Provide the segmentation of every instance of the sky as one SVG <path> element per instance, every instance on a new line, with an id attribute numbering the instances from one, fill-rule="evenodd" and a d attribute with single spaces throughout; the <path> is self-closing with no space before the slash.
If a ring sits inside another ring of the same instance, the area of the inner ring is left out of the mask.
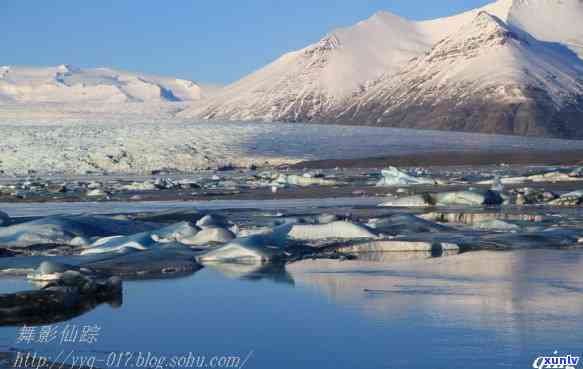
<path id="1" fill-rule="evenodd" d="M 105 0 L 91 1 L 69 0 L 0 0 L 1 65 L 18 65 L 41 66 L 71 64 L 80 67 L 113 67 L 131 71 L 179 77 L 203 83 L 227 84 L 262 67 L 286 52 L 304 47 L 318 40 L 335 28 L 349 26 L 367 18 L 379 10 L 386 10 L 407 18 L 419 20 L 447 16 L 487 4 L 493 0 L 239 0 L 178 0 L 174 1 L 134 0 Z"/>

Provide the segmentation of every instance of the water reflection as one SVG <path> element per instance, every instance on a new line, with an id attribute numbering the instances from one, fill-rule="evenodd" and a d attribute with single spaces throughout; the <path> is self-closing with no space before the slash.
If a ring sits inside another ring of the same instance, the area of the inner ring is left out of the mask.
<path id="1" fill-rule="evenodd" d="M 0 326 L 33 326 L 50 325 L 70 320 L 85 314 L 93 310 L 98 306 L 102 304 L 107 304 L 112 308 L 116 309 L 121 307 L 123 303 L 123 298 L 122 294 L 117 294 L 110 296 L 106 299 L 98 298 L 85 298 L 81 301 L 71 301 L 72 306 L 68 308 L 57 311 L 53 309 L 48 309 L 45 311 L 39 311 L 36 309 L 32 311 L 26 309 L 27 300 L 36 298 L 30 293 L 22 293 L 17 297 L 13 295 L 6 295 L 0 296 L 0 307 L 11 305 L 20 312 L 12 314 L 3 314 L 0 318 Z"/>
<path id="2" fill-rule="evenodd" d="M 435 258 L 431 253 L 399 253 L 361 254 L 359 260 L 307 260 L 289 264 L 216 264 L 207 266 L 189 277 L 170 280 L 129 281 L 124 284 L 125 304 L 114 311 L 105 304 L 72 319 L 68 324 L 100 324 L 104 336 L 89 350 L 100 355 L 115 351 L 151 351 L 167 354 L 195 351 L 203 354 L 256 352 L 248 368 L 288 368 L 309 367 L 364 368 L 400 367 L 423 368 L 457 368 L 530 367 L 535 357 L 555 351 L 577 353 L 583 340 L 583 268 L 583 251 L 531 250 L 514 252 L 474 252 Z M 0 328 L 0 347 L 3 341 L 10 347 L 60 352 L 63 346 L 30 346 L 14 344 L 17 328 Z M 71 349 L 88 350 L 84 345 L 72 345 Z"/>
<path id="3" fill-rule="evenodd" d="M 474 252 L 441 258 L 413 258 L 409 255 L 372 255 L 366 260 L 347 261 L 340 263 L 320 260 L 297 263 L 289 266 L 289 270 L 298 285 L 305 285 L 316 289 L 340 303 L 358 306 L 366 314 L 382 318 L 406 315 L 412 307 L 438 319 L 449 321 L 461 318 L 467 323 L 479 327 L 502 324 L 517 325 L 525 324 L 525 320 L 533 322 L 532 329 L 555 328 L 558 321 L 561 326 L 579 318 L 583 315 L 583 251 L 532 250 L 511 252 Z M 387 263 L 391 257 L 395 258 L 394 263 Z M 369 262 L 376 259 L 376 263 Z"/>
<path id="4" fill-rule="evenodd" d="M 285 263 L 207 263 L 205 266 L 219 272 L 226 277 L 234 279 L 253 281 L 265 280 L 293 285 L 294 281 L 293 279 L 286 269 Z"/>

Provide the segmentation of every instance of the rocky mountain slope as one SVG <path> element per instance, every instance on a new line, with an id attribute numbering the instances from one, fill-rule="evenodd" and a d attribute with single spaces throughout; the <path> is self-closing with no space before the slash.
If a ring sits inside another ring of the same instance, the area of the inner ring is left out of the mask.
<path id="1" fill-rule="evenodd" d="M 301 50 L 287 54 L 266 67 L 224 89 L 218 95 L 197 102 L 178 115 L 182 117 L 229 120 L 296 121 L 374 125 L 568 137 L 583 138 L 583 100 L 581 92 L 583 41 L 583 0 L 501 0 L 485 7 L 451 17 L 415 23 L 383 11 L 352 27 L 335 31 L 317 43 Z"/>
<path id="2" fill-rule="evenodd" d="M 518 29 L 512 29 L 500 19 L 485 12 L 480 12 L 472 22 L 464 26 L 457 32 L 436 44 L 428 54 L 409 63 L 395 75 L 388 74 L 371 84 L 365 92 L 351 99 L 346 105 L 328 113 L 329 120 L 358 122 L 375 125 L 416 128 L 441 129 L 541 136 L 583 137 L 583 62 L 565 48 L 537 40 L 529 34 Z"/>

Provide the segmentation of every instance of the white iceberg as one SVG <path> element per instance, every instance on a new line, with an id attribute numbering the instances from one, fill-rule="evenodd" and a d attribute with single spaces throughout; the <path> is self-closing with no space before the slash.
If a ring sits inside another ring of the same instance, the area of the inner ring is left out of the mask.
<path id="1" fill-rule="evenodd" d="M 389 201 L 379 205 L 385 207 L 420 207 L 443 206 L 468 206 L 499 205 L 506 201 L 498 191 L 488 190 L 484 191 L 480 190 L 468 190 L 464 191 L 457 191 L 438 193 L 428 193 L 421 195 L 410 196 Z"/>
<path id="2" fill-rule="evenodd" d="M 161 244 L 175 242 L 179 242 L 190 239 L 198 233 L 198 229 L 192 226 L 187 222 L 181 222 L 155 230 L 136 234 L 128 236 L 115 236 L 102 238 L 97 240 L 92 244 L 81 252 L 81 255 L 85 255 L 127 251 L 130 249 L 142 251 Z"/>
<path id="3" fill-rule="evenodd" d="M 248 237 L 238 238 L 227 244 L 210 250 L 196 259 L 202 264 L 216 262 L 266 262 L 285 258 L 283 249 L 270 242 L 270 237 L 263 235 L 253 235 Z"/>
<path id="4" fill-rule="evenodd" d="M 229 230 L 224 228 L 215 227 L 211 228 L 205 228 L 192 237 L 188 238 L 184 238 L 180 240 L 180 242 L 187 245 L 200 246 L 212 244 L 222 244 L 227 243 L 234 239 L 235 235 Z"/>
<path id="5" fill-rule="evenodd" d="M 27 222 L 4 227 L 0 227 L 0 245 L 4 246 L 25 247 L 37 244 L 69 244 L 75 239 L 90 239 L 94 237 L 102 237 L 114 235 L 127 235 L 154 229 L 156 227 L 149 223 L 116 219 L 100 216 L 51 216 Z"/>
<path id="6" fill-rule="evenodd" d="M 51 261 L 43 261 L 33 272 L 27 275 L 27 279 L 38 281 L 54 281 L 60 279 L 63 274 L 64 273 L 70 270 L 75 270 L 79 268 L 69 265 L 55 262 Z"/>
<path id="7" fill-rule="evenodd" d="M 394 240 L 374 240 L 372 241 L 360 242 L 345 246 L 337 247 L 334 249 L 337 251 L 351 253 L 385 252 L 414 252 L 427 251 L 436 252 L 453 251 L 457 252 L 460 251 L 460 246 L 454 243 L 431 241 Z"/>
<path id="8" fill-rule="evenodd" d="M 334 186 L 338 185 L 338 181 L 334 180 L 322 178 L 306 177 L 297 175 L 288 175 L 282 174 L 275 180 L 275 184 L 280 185 L 288 185 L 304 187 L 315 186 Z"/>
<path id="9" fill-rule="evenodd" d="M 392 166 L 381 171 L 383 178 L 375 185 L 378 187 L 404 186 L 413 185 L 419 185 L 423 184 L 430 185 L 441 184 L 434 179 L 421 177 L 412 176 L 397 168 Z"/>
<path id="10" fill-rule="evenodd" d="M 484 230 L 501 231 L 520 231 L 520 226 L 506 221 L 497 219 L 491 220 L 484 220 L 476 223 L 473 226 L 474 229 Z"/>
<path id="11" fill-rule="evenodd" d="M 324 224 L 292 224 L 287 234 L 290 239 L 308 241 L 313 240 L 336 239 L 376 238 L 377 236 L 373 233 L 365 226 L 345 221 L 335 221 L 335 222 Z"/>

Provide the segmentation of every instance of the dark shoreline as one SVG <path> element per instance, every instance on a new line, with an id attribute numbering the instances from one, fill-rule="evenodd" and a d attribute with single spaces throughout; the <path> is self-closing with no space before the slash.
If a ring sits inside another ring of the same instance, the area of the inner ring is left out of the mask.
<path id="1" fill-rule="evenodd" d="M 540 151 L 524 152 L 510 151 L 506 152 L 470 151 L 430 152 L 406 155 L 398 155 L 357 159 L 338 159 L 306 161 L 289 166 L 294 169 L 326 169 L 339 167 L 344 168 L 381 168 L 389 166 L 411 167 L 420 166 L 467 166 L 474 165 L 478 166 L 508 164 L 519 165 L 578 165 L 583 164 L 583 150 L 572 150 L 568 151 Z"/>

